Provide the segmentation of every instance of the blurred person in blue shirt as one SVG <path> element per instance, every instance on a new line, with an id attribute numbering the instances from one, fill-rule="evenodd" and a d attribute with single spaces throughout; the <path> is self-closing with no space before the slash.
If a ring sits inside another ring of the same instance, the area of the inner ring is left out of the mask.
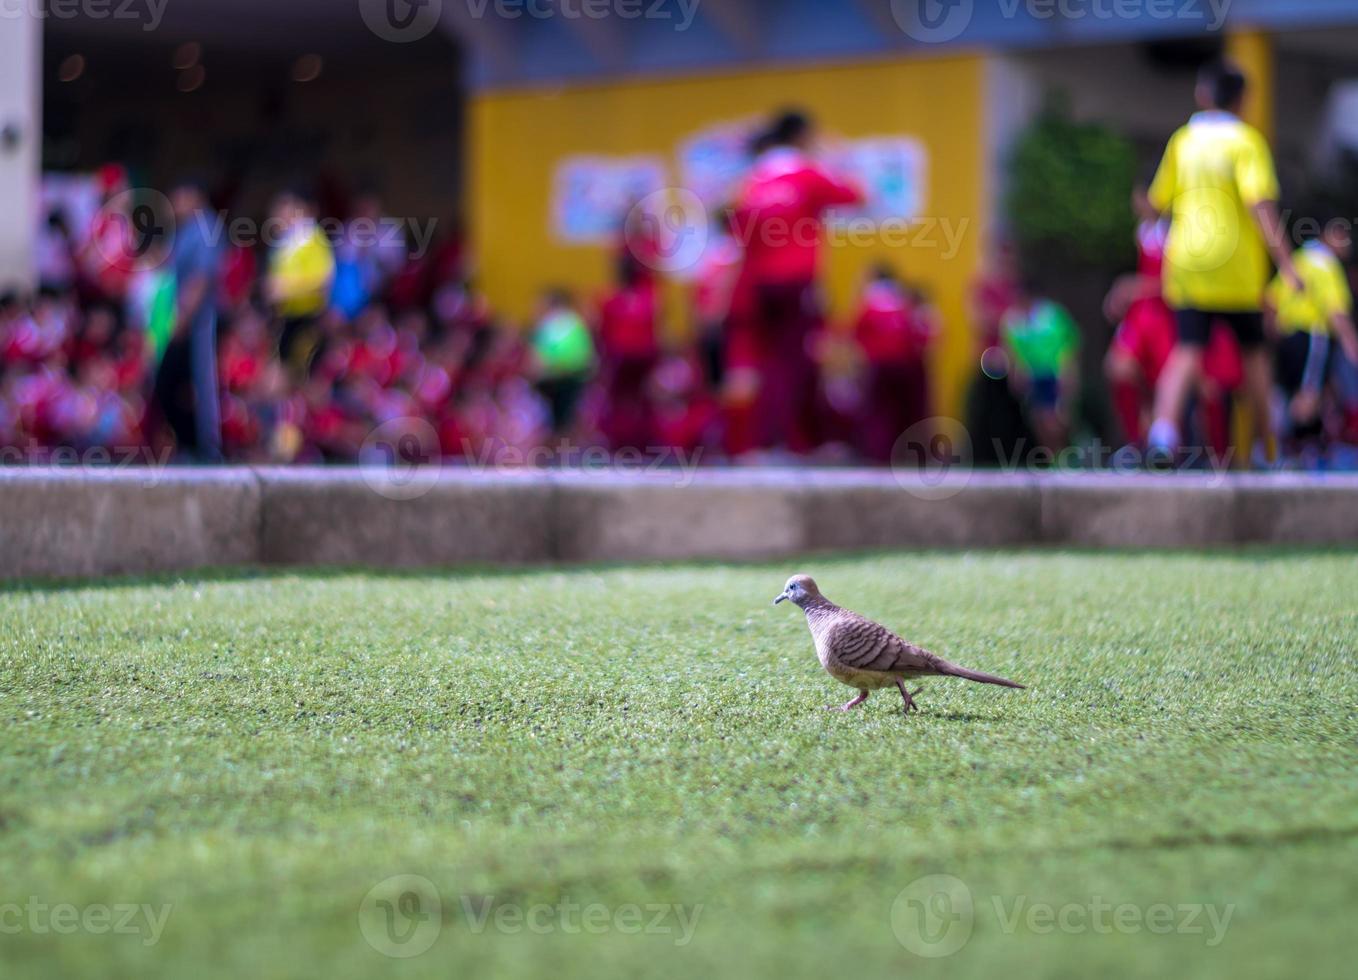
<path id="1" fill-rule="evenodd" d="M 171 192 L 170 199 L 175 221 L 174 239 L 168 258 L 176 286 L 175 328 L 163 355 L 155 384 L 155 400 L 174 435 L 181 458 L 210 463 L 222 461 L 216 343 L 217 321 L 217 284 L 222 245 L 215 235 L 220 226 L 209 213 L 207 197 L 201 186 L 190 180 L 180 182 Z"/>

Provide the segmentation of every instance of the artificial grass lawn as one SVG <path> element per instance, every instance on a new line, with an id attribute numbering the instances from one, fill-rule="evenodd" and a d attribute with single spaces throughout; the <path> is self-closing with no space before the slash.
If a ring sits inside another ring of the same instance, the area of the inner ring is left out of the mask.
<path id="1" fill-rule="evenodd" d="M 1354 673 L 1358 563 L 1351 554 L 1124 555 L 1006 553 L 818 558 L 772 566 L 700 566 L 439 574 L 269 574 L 0 590 L 0 968 L 3 976 L 331 976 L 488 977 L 946 975 L 1334 976 L 1349 972 L 1349 929 L 1358 906 L 1358 683 Z M 1026 692 L 932 679 L 909 720 L 890 691 L 845 716 L 820 709 L 853 694 L 821 673 L 798 610 L 768 605 L 790 571 L 813 572 L 826 593 L 962 663 L 1028 682 Z M 442 930 L 430 950 L 412 959 L 388 959 L 364 941 L 357 909 L 374 883 L 403 872 L 431 879 L 442 898 Z M 895 897 L 920 875 L 956 876 L 974 900 L 971 940 L 949 957 L 919 958 L 898 941 L 891 925 Z M 29 897 L 50 905 L 171 904 L 160 937 L 32 928 Z M 1088 908 L 1101 902 L 1159 920 L 1067 917 L 1067 930 L 1024 915 L 1034 906 Z M 653 933 L 647 905 L 671 903 L 698 917 L 685 946 L 674 913 Z M 1218 943 L 1206 913 L 1187 921 L 1178 906 L 1199 902 L 1231 917 Z M 511 914 L 545 902 L 534 933 Z M 587 930 L 574 907 L 603 906 Z"/>

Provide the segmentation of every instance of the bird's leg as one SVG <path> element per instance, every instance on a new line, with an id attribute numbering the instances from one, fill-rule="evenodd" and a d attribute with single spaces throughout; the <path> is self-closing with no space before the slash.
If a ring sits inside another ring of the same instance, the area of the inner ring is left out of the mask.
<path id="1" fill-rule="evenodd" d="M 841 706 L 831 705 L 825 705 L 826 710 L 834 710 L 846 712 L 855 708 L 867 700 L 870 693 L 868 690 L 861 690 L 858 696 Z"/>
<path id="2" fill-rule="evenodd" d="M 918 707 L 913 698 L 922 692 L 923 686 L 912 693 L 907 691 L 906 686 L 902 679 L 897 679 L 896 684 L 903 698 L 905 707 L 903 712 L 907 715 L 913 711 L 919 711 Z"/>

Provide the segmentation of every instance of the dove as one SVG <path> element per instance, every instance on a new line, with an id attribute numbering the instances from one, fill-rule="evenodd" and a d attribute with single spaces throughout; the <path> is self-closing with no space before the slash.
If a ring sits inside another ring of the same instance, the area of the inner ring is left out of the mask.
<path id="1" fill-rule="evenodd" d="M 798 574 L 791 577 L 773 605 L 788 599 L 804 611 L 821 665 L 835 679 L 859 691 L 858 696 L 841 706 L 825 705 L 828 710 L 850 711 L 865 702 L 872 691 L 895 685 L 904 700 L 906 714 L 919 709 L 913 698 L 923 689 L 909 692 L 905 683 L 907 679 L 928 676 L 955 676 L 978 682 L 1020 689 L 1025 686 L 1011 680 L 960 666 L 906 641 L 887 628 L 854 612 L 841 608 L 823 596 L 812 577 Z"/>

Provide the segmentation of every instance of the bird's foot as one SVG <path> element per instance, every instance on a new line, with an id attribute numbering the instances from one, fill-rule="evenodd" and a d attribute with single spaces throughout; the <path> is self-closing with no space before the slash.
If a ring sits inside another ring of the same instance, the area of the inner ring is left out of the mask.
<path id="1" fill-rule="evenodd" d="M 847 712 L 857 707 L 867 700 L 869 692 L 863 691 L 856 697 L 842 705 L 825 705 L 825 710 Z"/>
<path id="2" fill-rule="evenodd" d="M 899 688 L 904 701 L 904 714 L 908 715 L 912 712 L 918 712 L 919 708 L 917 704 L 914 700 L 914 696 L 920 694 L 924 688 L 922 687 L 913 692 L 908 692 L 902 683 Z"/>

